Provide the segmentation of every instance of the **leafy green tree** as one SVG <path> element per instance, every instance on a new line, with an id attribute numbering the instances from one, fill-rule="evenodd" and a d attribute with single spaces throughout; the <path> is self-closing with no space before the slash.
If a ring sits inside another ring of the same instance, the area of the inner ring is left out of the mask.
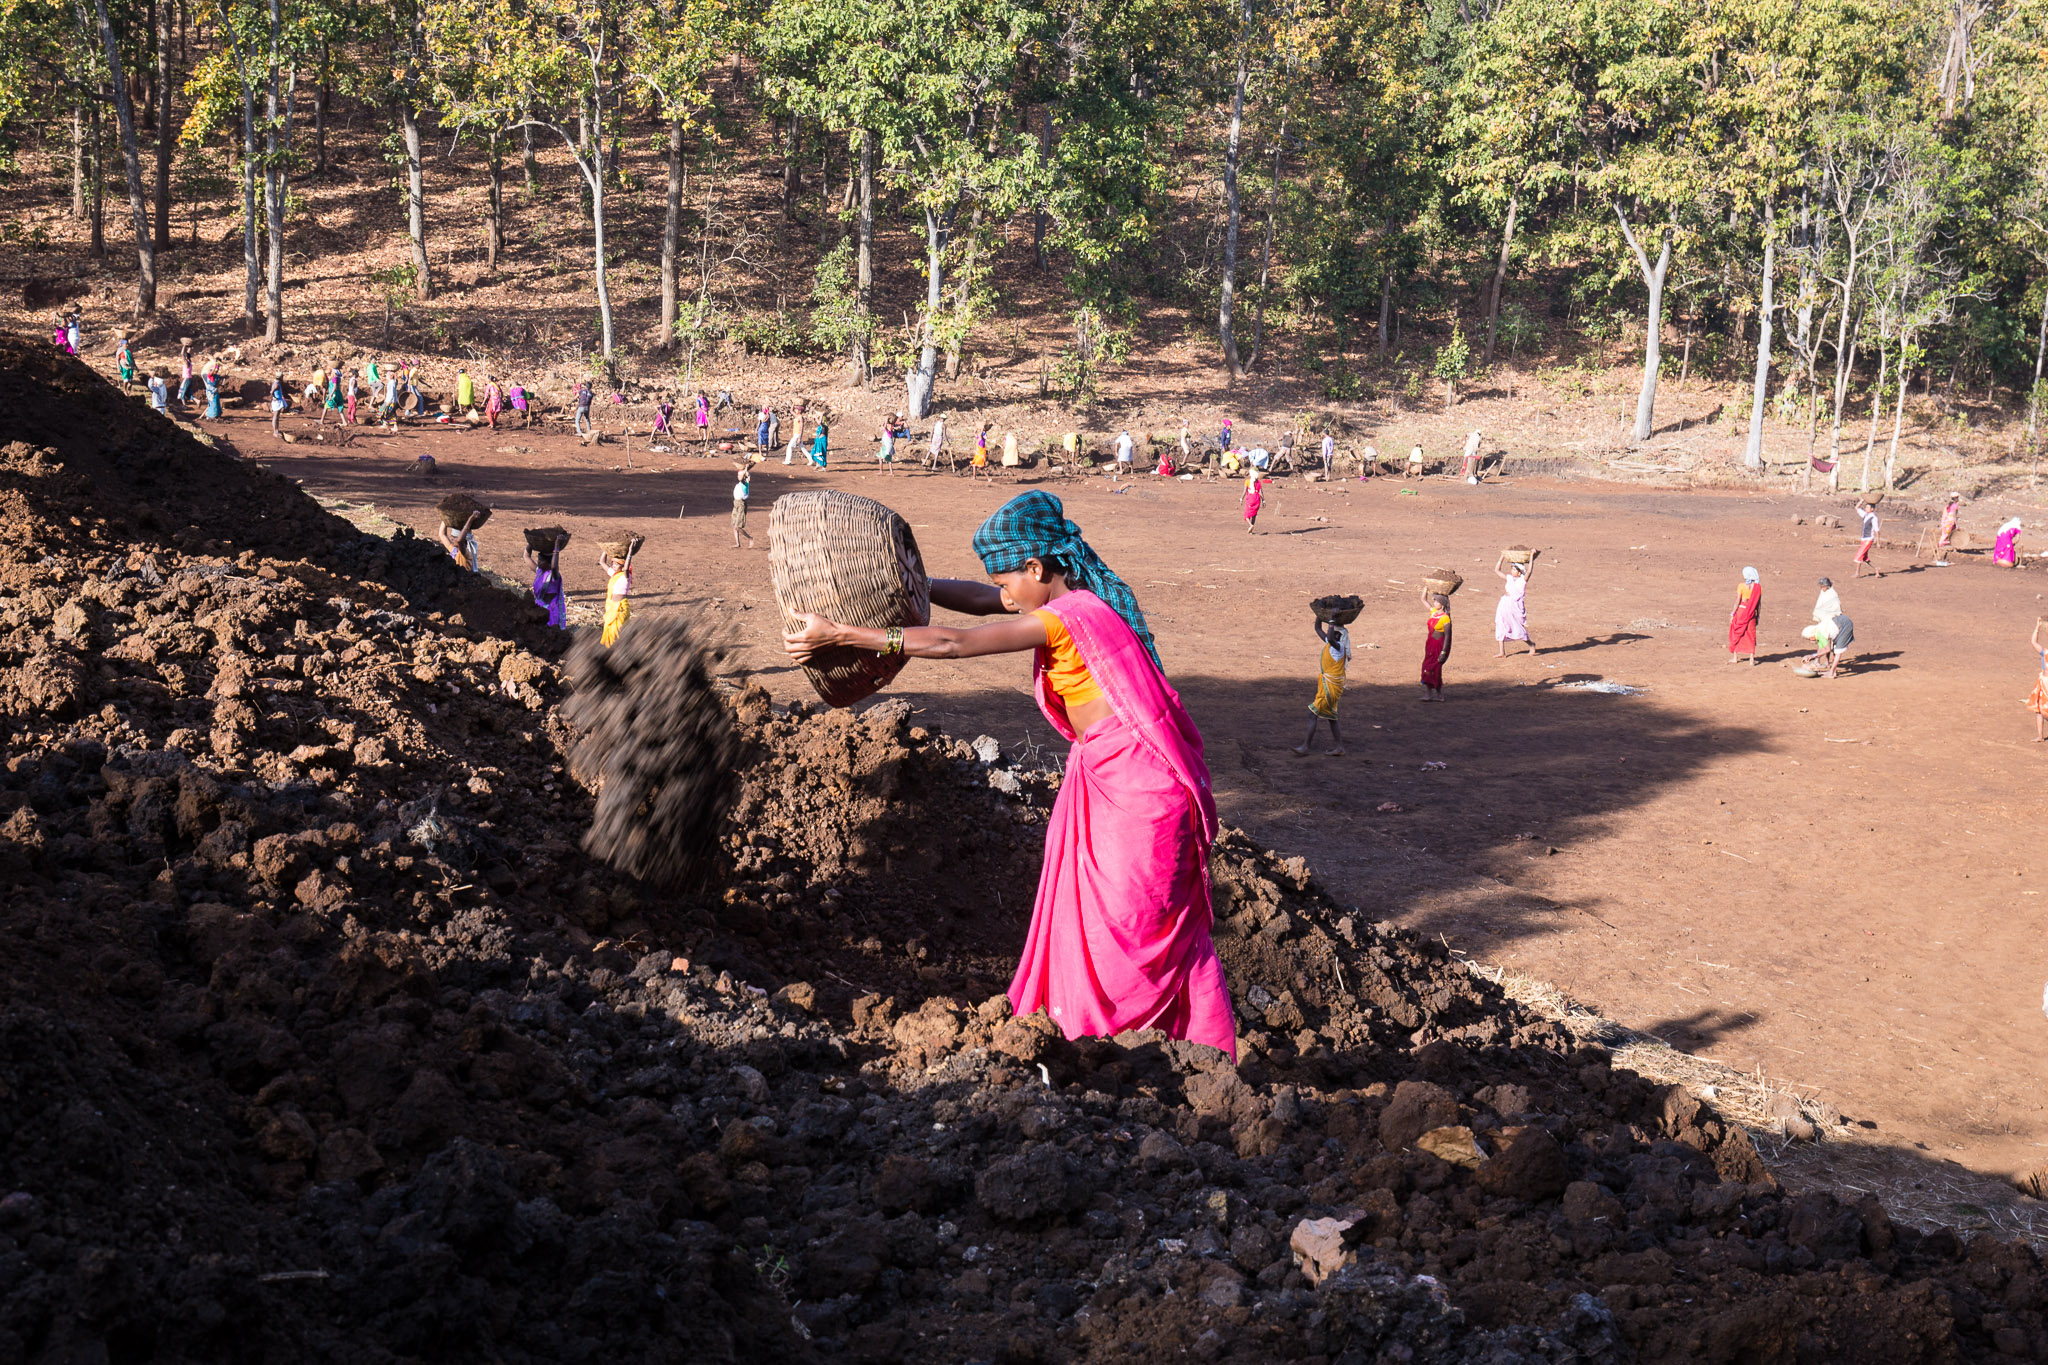
<path id="1" fill-rule="evenodd" d="M 589 194 L 593 240 L 593 278 L 599 311 L 600 358 L 610 360 L 616 343 L 609 275 L 609 167 L 622 134 L 621 111 L 626 94 L 639 87 L 651 88 L 663 99 L 675 122 L 703 102 L 698 83 L 714 54 L 717 7 L 708 0 L 427 0 L 422 17 L 422 46 L 446 74 L 438 86 L 440 101 L 453 117 L 499 128 L 538 127 L 560 137 Z M 673 274 L 668 281 L 672 306 Z"/>
<path id="2" fill-rule="evenodd" d="M 156 311 L 156 238 L 150 223 L 150 202 L 143 183 L 140 147 L 128 74 L 147 52 L 147 23 L 137 26 L 132 9 L 111 10 L 105 0 L 0 0 L 0 135 L 5 135 L 28 107 L 29 81 L 16 78 L 37 74 L 56 88 L 68 88 L 76 100 L 94 107 L 112 100 L 130 209 L 136 236 L 138 280 L 134 313 L 138 318 Z"/>
<path id="3" fill-rule="evenodd" d="M 1470 349 L 1461 325 L 1454 323 L 1450 339 L 1436 351 L 1431 372 L 1445 384 L 1446 407 L 1456 405 L 1458 395 L 1458 386 L 1470 369 Z"/>
<path id="4" fill-rule="evenodd" d="M 1559 80 L 1552 64 L 1563 36 L 1553 30 L 1558 18 L 1548 0 L 1510 0 L 1474 29 L 1447 98 L 1443 135 L 1444 172 L 1460 200 L 1503 222 L 1500 248 L 1487 299 L 1483 364 L 1493 360 L 1502 295 L 1518 223 L 1552 191 L 1568 183 L 1583 154 L 1584 111 L 1571 84 Z"/>
<path id="5" fill-rule="evenodd" d="M 863 309 L 870 307 L 874 170 L 882 166 L 904 184 L 925 224 L 927 297 L 919 325 L 919 359 L 906 376 L 909 413 L 915 418 L 928 414 L 937 370 L 949 253 L 963 214 L 980 204 L 992 218 L 1006 218 L 1037 199 L 1043 165 L 1037 141 L 1018 128 L 1016 96 L 1025 75 L 1024 59 L 1050 36 L 1049 12 L 1025 0 L 777 0 L 763 20 L 762 47 L 770 72 L 768 90 L 780 103 L 836 132 L 856 135 L 860 150 L 859 281 Z"/>
<path id="6" fill-rule="evenodd" d="M 1651 437 L 1660 369 L 1665 290 L 1675 252 L 1696 233 L 1699 205 L 1711 177 L 1702 107 L 1692 69 L 1690 38 L 1695 15 L 1694 0 L 1651 5 L 1608 5 L 1596 2 L 1577 6 L 1579 21 L 1585 24 L 1582 41 L 1592 84 L 1580 87 L 1586 97 L 1583 121 L 1592 162 L 1586 184 L 1607 202 L 1646 291 L 1643 373 L 1632 435 L 1638 443 Z"/>

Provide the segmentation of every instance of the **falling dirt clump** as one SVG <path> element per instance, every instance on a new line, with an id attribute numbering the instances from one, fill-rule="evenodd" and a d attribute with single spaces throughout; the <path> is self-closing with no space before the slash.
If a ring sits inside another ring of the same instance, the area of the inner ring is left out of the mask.
<path id="1" fill-rule="evenodd" d="M 688 618 L 672 614 L 634 620 L 610 648 L 586 631 L 571 651 L 566 666 L 572 692 L 561 714 L 578 735 L 571 757 L 575 775 L 596 788 L 596 810 L 582 844 L 586 851 L 626 873 L 662 887 L 677 887 L 709 865 L 730 799 L 738 747 L 730 709 L 713 687 L 711 668 L 723 656 L 706 644 Z"/>
<path id="2" fill-rule="evenodd" d="M 1028 915 L 1055 773 L 920 728 L 900 701 L 826 714 L 728 690 L 734 790 L 698 890 L 658 891 L 580 852 L 595 806 L 569 772 L 562 673 L 523 611 L 399 544 L 360 543 L 238 463 L 106 398 L 105 442 L 176 462 L 196 497 L 243 484 L 246 514 L 206 521 L 167 484 L 155 496 L 196 532 L 102 531 L 100 499 L 126 466 L 40 438 L 0 460 L 0 1365 L 33 1362 L 1085 1361 L 1642 1362 L 2041 1359 L 2048 1280 L 2028 1247 L 1894 1226 L 1880 1205 L 1779 1191 L 1743 1132 L 1679 1088 L 1656 1086 L 1510 1002 L 1434 945 L 1334 905 L 1304 862 L 1226 833 L 1211 869 L 1243 1060 L 1147 1032 L 1069 1042 L 1042 1017 L 1013 1018 L 1002 995 Z"/>

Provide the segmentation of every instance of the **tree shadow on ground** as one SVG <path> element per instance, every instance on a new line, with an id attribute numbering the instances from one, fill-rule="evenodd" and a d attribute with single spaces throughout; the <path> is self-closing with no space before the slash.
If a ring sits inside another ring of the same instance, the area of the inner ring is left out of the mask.
<path id="1" fill-rule="evenodd" d="M 1654 638 L 1646 633 L 1626 631 L 1616 631 L 1603 636 L 1590 637 L 1569 645 L 1545 645 L 1540 652 L 1545 655 L 1573 653 Z"/>
<path id="2" fill-rule="evenodd" d="M 1597 914 L 1598 906 L 1568 907 L 1516 889 L 1502 869 L 1600 837 L 1626 812 L 1736 756 L 1769 748 L 1764 732 L 1650 698 L 1512 683 L 1458 683 L 1454 662 L 1449 705 L 1420 706 L 1414 683 L 1357 683 L 1347 689 L 1342 706 L 1346 757 L 1297 756 L 1314 682 L 1293 676 L 1241 680 L 1182 674 L 1174 681 L 1203 735 L 1222 818 L 1283 854 L 1302 854 L 1324 871 L 1332 894 L 1370 919 L 1394 919 L 1425 932 L 1497 945 L 1553 930 L 1563 917 Z M 990 733 L 1011 752 L 1030 743 L 1062 755 L 1065 747 L 1021 687 L 970 693 L 896 691 L 916 709 L 916 720 L 964 738 Z"/>

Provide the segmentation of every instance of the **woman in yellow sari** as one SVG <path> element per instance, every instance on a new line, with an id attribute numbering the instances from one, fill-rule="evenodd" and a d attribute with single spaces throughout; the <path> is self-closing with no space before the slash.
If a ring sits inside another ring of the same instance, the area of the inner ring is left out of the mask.
<path id="1" fill-rule="evenodd" d="M 608 648 L 614 644 L 631 613 L 629 597 L 632 587 L 631 561 L 635 547 L 629 542 L 625 559 L 615 559 L 606 548 L 599 551 L 598 564 L 608 577 L 602 623 L 602 643 Z"/>
<path id="2" fill-rule="evenodd" d="M 1324 643 L 1319 662 L 1319 677 L 1316 695 L 1310 707 L 1311 718 L 1306 739 L 1291 751 L 1300 757 L 1307 754 L 1320 724 L 1328 722 L 1333 746 L 1324 752 L 1331 756 L 1342 756 L 1344 752 L 1338 721 L 1338 708 L 1345 686 L 1347 665 L 1353 654 L 1347 627 L 1318 619 L 1314 624 L 1316 634 Z"/>

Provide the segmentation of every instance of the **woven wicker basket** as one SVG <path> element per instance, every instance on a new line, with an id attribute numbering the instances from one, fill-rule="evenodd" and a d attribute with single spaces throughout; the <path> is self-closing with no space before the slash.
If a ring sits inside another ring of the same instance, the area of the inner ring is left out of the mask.
<path id="1" fill-rule="evenodd" d="M 912 529 L 897 513 L 870 499 L 833 490 L 789 494 L 774 502 L 769 519 L 770 559 L 774 590 L 787 627 L 795 628 L 799 614 L 817 613 L 844 624 L 867 628 L 927 625 L 930 618 L 930 583 Z M 886 686 L 903 667 L 907 656 L 837 648 L 813 657 L 803 670 L 822 699 L 832 706 L 846 707 Z"/>
<path id="2" fill-rule="evenodd" d="M 1514 545 L 1506 548 L 1503 552 L 1503 559 L 1510 563 L 1526 565 L 1532 562 L 1537 552 L 1533 549 L 1525 545 Z"/>
<path id="3" fill-rule="evenodd" d="M 536 528 L 528 528 L 524 533 L 526 547 L 529 551 L 545 555 L 552 551 L 558 539 L 565 547 L 570 539 L 570 534 L 565 528 L 558 526 Z"/>
<path id="4" fill-rule="evenodd" d="M 1349 625 L 1362 613 L 1363 599 L 1354 595 L 1332 595 L 1316 599 L 1309 604 L 1318 620 L 1339 625 Z"/>
<path id="5" fill-rule="evenodd" d="M 444 523 L 452 527 L 460 527 L 473 516 L 477 517 L 474 525 L 479 528 L 488 521 L 492 511 L 467 493 L 455 493 L 447 496 L 439 504 L 437 509 Z"/>
<path id="6" fill-rule="evenodd" d="M 644 545 L 645 537 L 636 533 L 598 543 L 600 550 L 615 560 L 622 561 L 626 559 Z"/>
<path id="7" fill-rule="evenodd" d="M 1430 593 L 1448 596 L 1457 592 L 1463 585 L 1464 579 L 1453 570 L 1439 569 L 1433 571 L 1424 578 L 1424 589 Z"/>

